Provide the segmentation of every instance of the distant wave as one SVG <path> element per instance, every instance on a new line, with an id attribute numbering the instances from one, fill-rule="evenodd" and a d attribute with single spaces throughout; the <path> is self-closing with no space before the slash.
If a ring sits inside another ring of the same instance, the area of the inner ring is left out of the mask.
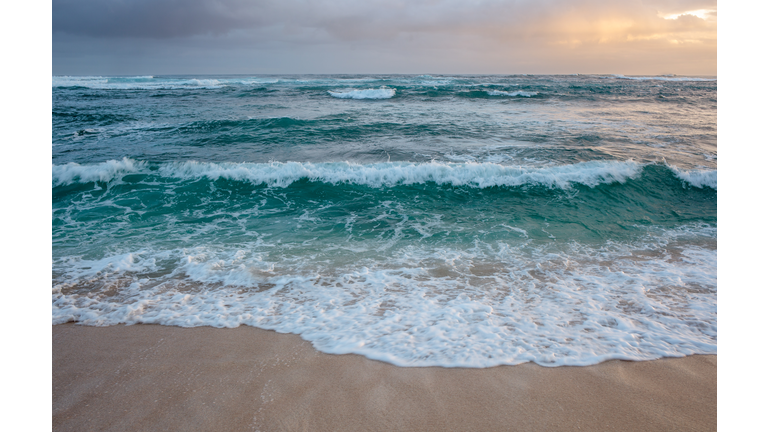
<path id="1" fill-rule="evenodd" d="M 209 89 L 225 87 L 232 85 L 248 85 L 271 84 L 276 83 L 280 80 L 274 79 L 251 78 L 241 79 L 195 79 L 157 78 L 153 76 L 118 77 L 86 76 L 53 76 L 52 81 L 52 87 L 81 87 L 94 89 L 111 90 L 187 89 L 192 88 Z"/>
<path id="2" fill-rule="evenodd" d="M 628 77 L 623 75 L 618 74 L 612 76 L 617 79 L 638 80 L 649 80 L 672 81 L 717 81 L 717 78 L 711 79 L 706 78 L 688 77 L 671 77 L 667 76 L 645 77 Z"/>
<path id="3" fill-rule="evenodd" d="M 382 88 L 380 89 L 352 90 L 344 92 L 328 91 L 329 94 L 334 97 L 344 99 L 386 99 L 391 98 L 395 95 L 396 89 Z"/>
<path id="4" fill-rule="evenodd" d="M 518 91 L 511 92 L 495 90 L 487 90 L 487 94 L 491 96 L 505 96 L 514 97 L 519 96 L 526 97 L 530 97 L 538 95 L 538 92 L 534 92 Z"/>

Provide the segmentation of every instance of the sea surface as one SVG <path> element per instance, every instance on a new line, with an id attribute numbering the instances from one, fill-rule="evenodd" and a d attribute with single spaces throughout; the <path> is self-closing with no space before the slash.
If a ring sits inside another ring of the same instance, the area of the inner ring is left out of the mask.
<path id="1" fill-rule="evenodd" d="M 711 77 L 547 76 L 336 75 L 332 76 L 220 76 L 52 77 L 52 322 L 103 326 L 139 322 L 178 326 L 255 327 L 298 334 L 326 353 L 355 353 L 403 366 L 487 367 L 531 361 L 546 366 L 594 364 L 609 359 L 641 360 L 717 352 L 717 80 Z"/>

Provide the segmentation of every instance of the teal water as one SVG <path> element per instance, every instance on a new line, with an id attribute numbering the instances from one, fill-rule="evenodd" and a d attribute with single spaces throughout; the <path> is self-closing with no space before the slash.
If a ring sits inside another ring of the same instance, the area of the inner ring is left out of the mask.
<path id="1" fill-rule="evenodd" d="M 373 77 L 327 76 L 230 77 L 53 77 L 52 149 L 53 323 L 73 321 L 94 325 L 147 322 L 171 325 L 255 326 L 300 334 L 318 348 L 331 353 L 354 352 L 404 366 L 436 365 L 482 367 L 531 361 L 546 365 L 591 364 L 610 358 L 642 359 L 716 352 L 717 207 L 716 80 L 682 77 L 552 76 L 379 76 Z"/>

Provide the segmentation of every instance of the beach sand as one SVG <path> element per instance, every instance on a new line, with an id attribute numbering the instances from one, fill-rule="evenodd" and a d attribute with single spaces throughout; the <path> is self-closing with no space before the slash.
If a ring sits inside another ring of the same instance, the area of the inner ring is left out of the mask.
<path id="1" fill-rule="evenodd" d="M 477 369 L 451 368 L 402 368 L 356 355 L 330 355 L 319 352 L 297 335 L 284 334 L 243 326 L 235 329 L 185 328 L 151 325 L 92 327 L 65 324 L 52 327 L 53 367 L 53 431 L 152 431 L 156 430 L 203 431 L 504 431 L 700 431 L 717 430 L 717 355 L 702 355 L 642 362 L 610 361 L 595 366 L 546 368 L 533 364 Z"/>

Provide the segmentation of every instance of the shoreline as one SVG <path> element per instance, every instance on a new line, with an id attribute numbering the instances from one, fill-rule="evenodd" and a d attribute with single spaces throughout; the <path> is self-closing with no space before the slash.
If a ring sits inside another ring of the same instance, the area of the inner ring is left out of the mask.
<path id="1" fill-rule="evenodd" d="M 321 353 L 299 336 L 244 326 L 232 329 L 205 327 L 188 328 L 142 324 L 129 326 L 91 327 L 69 323 L 52 326 L 52 424 L 55 431 L 81 430 L 256 430 L 260 431 L 403 430 L 445 431 L 460 430 L 645 430 L 717 430 L 717 355 L 699 355 L 643 361 L 610 360 L 596 365 L 547 367 L 530 363 L 484 368 L 400 367 L 354 354 L 337 355 Z"/>

